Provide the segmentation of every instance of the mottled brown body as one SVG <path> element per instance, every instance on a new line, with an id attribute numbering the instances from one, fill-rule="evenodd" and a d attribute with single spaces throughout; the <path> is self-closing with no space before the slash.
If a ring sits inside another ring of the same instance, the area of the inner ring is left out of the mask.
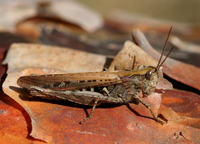
<path id="1" fill-rule="evenodd" d="M 153 115 L 153 117 L 157 120 L 156 116 L 155 116 L 150 108 L 138 95 L 141 91 L 146 96 L 154 92 L 156 85 L 158 81 L 158 72 L 155 67 L 146 67 L 141 69 L 135 70 L 126 70 L 110 72 L 106 71 L 100 72 L 76 73 L 70 74 L 41 75 L 37 76 L 24 76 L 20 77 L 17 81 L 18 85 L 28 90 L 32 96 L 40 97 L 44 99 L 49 99 L 53 100 L 60 99 L 71 101 L 80 104 L 93 106 L 93 110 L 91 111 L 90 116 L 83 120 L 84 121 L 88 119 L 92 114 L 96 106 L 102 103 L 120 103 L 141 102 L 147 107 L 148 107 Z M 103 93 L 92 91 L 96 87 L 101 89 Z"/>

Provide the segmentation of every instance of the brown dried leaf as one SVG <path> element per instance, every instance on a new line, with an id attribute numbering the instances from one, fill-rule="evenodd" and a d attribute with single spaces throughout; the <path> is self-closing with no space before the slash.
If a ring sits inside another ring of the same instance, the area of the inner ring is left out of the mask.
<path id="1" fill-rule="evenodd" d="M 159 78 L 158 85 L 157 83 L 156 89 L 161 89 L 165 90 L 169 89 L 173 89 L 173 85 L 167 80 L 163 78 Z"/>
<path id="2" fill-rule="evenodd" d="M 141 65 L 150 66 L 155 66 L 157 65 L 157 61 L 154 59 L 148 54 L 143 50 L 132 42 L 130 41 L 126 41 L 123 48 L 117 55 L 114 59 L 114 60 L 109 68 L 110 71 L 114 70 L 114 67 L 118 67 L 116 68 L 120 70 L 127 69 L 131 70 L 134 64 L 134 56 L 136 59 L 136 63 L 135 61 L 136 66 Z"/>
<path id="3" fill-rule="evenodd" d="M 62 70 L 66 72 L 79 72 L 96 71 L 100 71 L 103 69 L 103 65 L 105 62 L 105 57 L 100 55 L 91 54 L 84 52 L 76 50 L 68 49 L 64 48 L 47 46 L 43 45 L 31 44 L 13 44 L 9 50 L 9 51 L 6 58 L 3 63 L 4 64 L 8 64 L 9 62 L 8 69 L 8 73 L 14 71 L 14 70 L 18 70 L 30 68 L 38 68 L 45 69 L 52 68 L 56 70 Z M 82 67 L 81 69 L 79 68 Z"/>

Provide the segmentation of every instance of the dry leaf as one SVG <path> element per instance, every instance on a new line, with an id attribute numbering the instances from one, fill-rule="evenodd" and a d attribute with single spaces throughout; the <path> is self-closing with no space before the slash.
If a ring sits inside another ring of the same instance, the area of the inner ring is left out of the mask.
<path id="1" fill-rule="evenodd" d="M 167 107 L 169 107 L 173 109 L 178 115 L 187 117 L 198 118 L 199 120 L 200 116 L 200 112 L 199 108 L 200 104 L 200 100 L 199 95 L 191 92 L 183 91 L 174 89 L 172 90 L 167 90 L 163 95 L 163 101 L 162 103 Z"/>
<path id="2" fill-rule="evenodd" d="M 135 58 L 135 63 L 137 64 L 136 66 L 140 65 L 151 66 L 155 66 L 157 65 L 157 61 L 154 59 L 148 54 L 139 47 L 132 42 L 130 41 L 126 41 L 123 48 L 114 59 L 114 60 L 111 65 L 109 69 L 110 71 L 114 70 L 114 67 L 118 67 L 116 68 L 120 70 L 127 69 L 131 70 L 134 64 L 134 56 Z"/>
<path id="3" fill-rule="evenodd" d="M 13 44 L 9 50 L 9 51 L 6 58 L 3 63 L 4 64 L 5 64 L 9 63 L 8 68 L 8 73 L 13 71 L 16 70 L 20 70 L 30 68 L 36 68 L 49 69 L 47 68 L 58 70 L 62 70 L 66 72 L 78 72 L 97 71 L 101 71 L 105 62 L 105 57 L 100 55 L 91 54 L 84 52 L 76 50 L 69 49 L 56 47 L 47 46 L 43 45 L 31 44 Z"/>

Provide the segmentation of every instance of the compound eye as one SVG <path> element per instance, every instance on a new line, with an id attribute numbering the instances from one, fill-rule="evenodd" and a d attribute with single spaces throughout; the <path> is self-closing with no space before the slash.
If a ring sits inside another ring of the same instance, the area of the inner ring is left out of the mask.
<path id="1" fill-rule="evenodd" d="M 145 74 L 145 78 L 148 80 L 151 80 L 151 78 L 153 71 L 151 70 L 149 71 Z"/>

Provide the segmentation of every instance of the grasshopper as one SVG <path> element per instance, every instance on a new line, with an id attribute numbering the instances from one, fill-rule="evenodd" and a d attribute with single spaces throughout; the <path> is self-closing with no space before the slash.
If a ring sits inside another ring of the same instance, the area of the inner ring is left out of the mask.
<path id="1" fill-rule="evenodd" d="M 118 103 L 125 104 L 133 102 L 142 103 L 145 107 L 149 109 L 154 119 L 159 122 L 163 123 L 154 113 L 149 105 L 138 96 L 141 91 L 144 96 L 147 96 L 154 92 L 158 82 L 159 74 L 159 69 L 165 61 L 171 52 L 173 47 L 162 62 L 162 58 L 171 29 L 170 30 L 165 44 L 160 58 L 156 67 L 150 66 L 141 66 L 136 70 L 130 70 L 108 71 L 96 72 L 76 73 L 64 74 L 42 75 L 21 76 L 17 81 L 18 85 L 28 90 L 31 96 L 41 97 L 40 98 L 52 100 L 61 99 L 70 101 L 79 104 L 92 106 L 92 109 L 87 117 L 80 122 L 81 124 L 90 118 L 94 112 L 95 108 L 102 103 Z M 94 91 L 97 87 L 101 91 Z"/>

